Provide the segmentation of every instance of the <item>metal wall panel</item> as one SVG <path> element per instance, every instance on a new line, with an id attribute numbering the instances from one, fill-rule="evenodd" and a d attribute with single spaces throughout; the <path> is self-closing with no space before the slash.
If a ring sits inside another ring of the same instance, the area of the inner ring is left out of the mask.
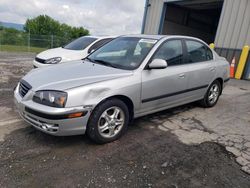
<path id="1" fill-rule="evenodd" d="M 224 2 L 222 11 L 224 11 L 220 14 L 224 16 L 221 16 L 220 19 L 219 24 L 220 30 L 217 29 L 217 35 L 216 33 L 215 43 L 216 47 L 225 47 L 224 44 L 225 39 L 228 28 L 229 23 L 231 15 L 230 13 L 232 12 L 233 6 L 233 0 L 225 0 Z"/>
<path id="2" fill-rule="evenodd" d="M 249 32 L 250 22 L 250 0 L 247 0 L 246 3 L 245 8 L 244 12 L 245 11 L 244 17 L 242 23 L 242 25 L 238 41 L 236 48 L 241 48 L 245 45 L 250 45 L 250 38 L 247 39 L 247 35 L 248 35 L 250 31 Z M 244 10 L 239 10 L 242 11 Z"/>
<path id="3" fill-rule="evenodd" d="M 245 45 L 250 45 L 250 0 L 225 0 L 224 3 L 217 32 L 215 42 L 215 46 L 220 48 L 241 49 Z"/>
<path id="4" fill-rule="evenodd" d="M 233 33 L 235 36 L 236 37 L 232 37 L 229 46 L 237 46 L 238 41 L 242 25 L 242 21 L 244 18 L 245 12 L 246 11 L 245 6 L 247 2 L 246 1 L 248 0 L 243 0 L 238 3 L 239 4 L 239 8 L 237 13 L 237 17 L 235 21 L 235 25 L 233 27 Z M 241 11 L 242 10 L 243 10 L 245 11 Z"/>
<path id="5" fill-rule="evenodd" d="M 161 18 L 162 11 L 164 2 L 164 0 L 149 0 L 150 7 L 149 5 L 146 17 L 145 25 L 144 34 L 157 34 L 159 29 L 159 26 Z"/>
<path id="6" fill-rule="evenodd" d="M 234 30 L 236 22 L 237 17 L 239 10 L 240 0 L 239 2 L 234 0 L 230 0 L 230 5 L 233 7 L 229 9 L 230 13 L 230 15 L 228 17 L 229 20 L 227 25 L 225 25 L 226 32 L 224 39 L 224 46 L 230 47 L 231 40 L 237 37 L 234 34 Z"/>

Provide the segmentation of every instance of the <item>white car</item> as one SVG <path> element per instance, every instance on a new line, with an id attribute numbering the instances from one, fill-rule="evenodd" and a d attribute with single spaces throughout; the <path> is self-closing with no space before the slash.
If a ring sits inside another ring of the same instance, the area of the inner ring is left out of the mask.
<path id="1" fill-rule="evenodd" d="M 61 47 L 50 49 L 49 49 L 38 54 L 33 62 L 34 69 L 35 68 L 37 68 L 50 65 L 67 62 L 70 61 L 83 59 L 84 58 L 91 52 L 102 46 L 110 41 L 115 37 L 111 36 L 101 37 L 99 36 L 83 36 L 73 41 L 68 44 Z"/>

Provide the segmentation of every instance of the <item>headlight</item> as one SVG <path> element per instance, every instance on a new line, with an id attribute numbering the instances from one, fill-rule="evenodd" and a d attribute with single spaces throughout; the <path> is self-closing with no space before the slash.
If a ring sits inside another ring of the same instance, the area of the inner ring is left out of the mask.
<path id="1" fill-rule="evenodd" d="M 53 58 L 52 58 L 45 60 L 45 63 L 48 64 L 55 64 L 59 63 L 62 59 L 61 57 L 55 57 Z"/>
<path id="2" fill-rule="evenodd" d="M 67 98 L 67 94 L 66 92 L 58 91 L 49 90 L 45 90 L 43 91 L 37 91 L 33 97 L 33 101 L 35 102 L 49 106 L 63 108 L 65 106 Z"/>

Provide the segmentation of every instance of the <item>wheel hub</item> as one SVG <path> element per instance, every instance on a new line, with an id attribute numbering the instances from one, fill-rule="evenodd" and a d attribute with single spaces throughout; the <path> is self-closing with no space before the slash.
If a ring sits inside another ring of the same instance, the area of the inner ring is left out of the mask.
<path id="1" fill-rule="evenodd" d="M 219 86 L 216 84 L 212 85 L 212 86 L 209 91 L 208 99 L 210 104 L 212 104 L 216 102 L 218 98 L 219 94 Z"/>
<path id="2" fill-rule="evenodd" d="M 111 107 L 104 111 L 100 117 L 98 123 L 98 128 L 99 132 L 103 137 L 110 138 L 116 136 L 121 130 L 124 124 L 125 120 L 125 115 L 122 109 L 118 107 Z"/>

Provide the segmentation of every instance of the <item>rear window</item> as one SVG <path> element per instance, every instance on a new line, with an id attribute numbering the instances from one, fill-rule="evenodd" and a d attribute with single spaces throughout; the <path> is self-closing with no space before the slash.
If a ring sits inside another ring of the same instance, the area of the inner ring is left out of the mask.
<path id="1" fill-rule="evenodd" d="M 71 50 L 82 50 L 84 49 L 97 39 L 96 38 L 88 37 L 82 37 L 80 38 L 79 38 L 71 42 L 63 47 L 63 48 Z"/>
<path id="2" fill-rule="evenodd" d="M 191 40 L 186 40 L 186 43 L 188 55 L 188 62 L 191 63 L 199 62 L 208 61 L 213 59 L 213 56 L 211 50 L 205 45 L 197 41 Z"/>

